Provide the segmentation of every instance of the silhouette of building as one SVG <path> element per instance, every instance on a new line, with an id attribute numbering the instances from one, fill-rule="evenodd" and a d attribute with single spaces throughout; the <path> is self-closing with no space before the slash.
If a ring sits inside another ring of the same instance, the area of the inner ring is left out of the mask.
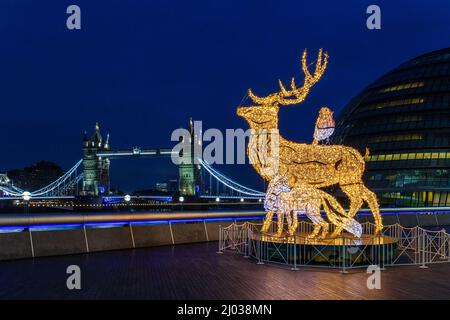
<path id="1" fill-rule="evenodd" d="M 178 180 L 174 179 L 172 179 L 165 182 L 160 182 L 156 183 L 155 187 L 157 191 L 159 191 L 169 193 L 174 193 L 178 191 Z"/>
<path id="2" fill-rule="evenodd" d="M 381 206 L 450 206 L 450 47 L 422 55 L 406 62 L 383 76 L 367 87 L 346 106 L 338 118 L 334 142 L 356 147 L 363 155 L 367 146 L 371 154 L 366 159 L 366 170 L 365 179 L 366 185 L 377 193 Z"/>
<path id="3" fill-rule="evenodd" d="M 64 172 L 61 167 L 56 164 L 52 162 L 46 161 L 40 161 L 28 167 L 21 169 L 16 169 L 8 171 L 8 177 L 11 183 L 20 188 L 26 190 L 35 190 L 43 187 L 51 183 L 57 179 L 64 174 Z"/>
<path id="4" fill-rule="evenodd" d="M 159 182 L 157 183 L 156 183 L 155 187 L 157 191 L 164 192 L 168 192 L 168 187 L 167 183 L 163 183 Z"/>

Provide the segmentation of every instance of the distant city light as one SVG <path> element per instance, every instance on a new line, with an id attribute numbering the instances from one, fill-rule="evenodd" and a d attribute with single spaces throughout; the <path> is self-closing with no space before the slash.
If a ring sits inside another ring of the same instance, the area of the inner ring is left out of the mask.
<path id="1" fill-rule="evenodd" d="M 218 202 L 220 202 L 220 198 L 218 197 L 216 197 L 215 201 Z"/>
<path id="2" fill-rule="evenodd" d="M 179 197 L 179 202 L 184 202 L 184 197 L 182 196 Z"/>
<path id="3" fill-rule="evenodd" d="M 131 196 L 127 194 L 127 195 L 124 196 L 124 200 L 125 202 L 129 202 L 131 200 Z"/>
<path id="4" fill-rule="evenodd" d="M 242 198 L 241 197 L 240 202 L 244 202 L 244 198 Z"/>

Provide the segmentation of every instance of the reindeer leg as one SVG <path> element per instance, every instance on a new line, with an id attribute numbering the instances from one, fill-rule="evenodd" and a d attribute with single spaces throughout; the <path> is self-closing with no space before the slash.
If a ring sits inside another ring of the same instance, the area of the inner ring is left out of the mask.
<path id="1" fill-rule="evenodd" d="M 375 233 L 379 235 L 382 231 L 383 227 L 382 220 L 379 209 L 379 205 L 375 194 L 366 187 L 363 185 L 361 185 L 361 192 L 362 196 L 367 203 L 373 215 L 375 224 Z"/>
<path id="2" fill-rule="evenodd" d="M 353 184 L 349 185 L 341 186 L 342 191 L 346 194 L 350 201 L 349 212 L 348 210 L 347 217 L 352 218 L 354 217 L 363 204 L 363 196 L 360 191 L 360 187 L 359 189 L 360 184 Z M 335 230 L 332 234 L 331 237 L 336 237 L 340 236 L 341 233 L 343 229 L 344 228 L 336 226 Z"/>
<path id="3" fill-rule="evenodd" d="M 340 205 L 335 198 L 329 195 L 326 195 L 322 201 L 322 205 L 325 212 L 329 221 L 333 224 L 335 232 L 339 235 L 341 232 L 344 226 L 338 214 L 339 212 L 344 218 L 347 214 L 345 211 Z M 331 236 L 332 237 L 336 237 L 336 234 L 333 232 Z M 329 231 L 329 226 L 327 223 L 327 231 Z M 337 212 L 334 211 L 335 208 Z"/>
<path id="4" fill-rule="evenodd" d="M 293 221 L 289 229 L 289 233 L 292 237 L 294 235 L 297 229 L 298 225 L 298 219 L 297 212 L 293 211 L 293 215 L 292 219 Z"/>
<path id="5" fill-rule="evenodd" d="M 327 222 L 325 221 L 323 221 L 321 225 L 322 227 L 322 231 L 320 237 L 321 238 L 326 238 L 329 228 L 329 226 Z"/>
<path id="6" fill-rule="evenodd" d="M 316 238 L 320 231 L 322 227 L 320 224 L 315 224 L 314 227 L 313 231 L 307 236 L 307 238 L 312 239 L 312 238 Z"/>
<path id="7" fill-rule="evenodd" d="M 314 228 L 312 232 L 306 237 L 309 238 L 316 238 L 319 233 L 322 227 L 321 224 L 320 219 L 321 221 L 320 212 L 312 211 L 308 209 L 307 208 L 306 213 L 309 219 L 313 222 L 314 226 Z"/>
<path id="8" fill-rule="evenodd" d="M 261 231 L 262 233 L 266 233 L 269 229 L 270 225 L 271 225 L 274 213 L 273 211 L 268 211 L 266 214 L 263 225 Z"/>
<path id="9" fill-rule="evenodd" d="M 381 232 L 383 228 L 382 219 L 380 214 L 378 202 L 375 194 L 371 191 L 363 184 L 350 185 L 342 187 L 342 191 L 351 199 L 350 208 L 348 213 L 348 217 L 353 218 L 356 214 L 363 204 L 363 201 L 367 202 L 370 209 L 374 218 L 375 226 L 375 233 L 377 234 Z"/>
<path id="10" fill-rule="evenodd" d="M 283 232 L 284 220 L 284 214 L 281 210 L 280 212 L 277 212 L 277 232 L 276 236 L 280 238 Z"/>
<path id="11" fill-rule="evenodd" d="M 286 211 L 285 214 L 285 218 L 286 216 L 288 230 L 290 230 L 292 224 L 292 220 L 291 213 L 290 211 Z"/>
<path id="12" fill-rule="evenodd" d="M 320 211 L 320 201 L 314 205 L 308 206 L 310 207 L 306 210 L 309 211 L 309 215 L 308 215 L 313 222 L 315 226 L 314 231 L 308 236 L 312 238 L 315 237 L 321 238 L 325 237 L 328 232 L 328 228 L 329 228 L 328 224 L 322 217 Z M 318 235 L 320 231 L 322 231 L 320 235 L 319 237 Z"/>

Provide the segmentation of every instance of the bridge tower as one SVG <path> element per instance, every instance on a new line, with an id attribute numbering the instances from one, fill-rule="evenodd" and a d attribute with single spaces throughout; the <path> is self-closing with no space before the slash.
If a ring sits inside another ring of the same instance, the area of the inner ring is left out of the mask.
<path id="1" fill-rule="evenodd" d="M 93 135 L 89 139 L 86 132 L 83 139 L 83 185 L 81 193 L 83 195 L 87 195 L 96 196 L 104 194 L 109 194 L 110 186 L 109 170 L 110 164 L 110 160 L 107 158 L 103 158 L 97 155 L 97 152 L 110 150 L 109 133 L 104 143 L 100 131 L 99 123 L 96 123 Z"/>
<path id="2" fill-rule="evenodd" d="M 202 188 L 201 168 L 201 164 L 196 164 L 194 160 L 195 153 L 194 151 L 196 142 L 201 144 L 202 140 L 198 135 L 199 133 L 195 132 L 192 117 L 189 120 L 189 131 L 190 135 L 189 140 L 189 148 L 189 152 L 183 154 L 180 160 L 179 169 L 179 191 L 180 195 L 187 196 L 195 196 L 199 195 Z"/>
<path id="3" fill-rule="evenodd" d="M 7 175 L 6 173 L 0 173 L 0 186 L 3 186 L 8 187 L 12 185 L 11 181 Z M 7 193 L 1 190 L 0 191 L 0 196 L 3 196 Z"/>

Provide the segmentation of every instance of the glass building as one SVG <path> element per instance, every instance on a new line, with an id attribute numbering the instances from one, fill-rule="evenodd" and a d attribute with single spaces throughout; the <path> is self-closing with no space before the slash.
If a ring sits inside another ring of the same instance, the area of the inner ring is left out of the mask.
<path id="1" fill-rule="evenodd" d="M 406 62 L 383 76 L 367 87 L 346 106 L 338 117 L 336 130 L 333 138 L 334 142 L 356 147 L 362 154 L 369 148 L 369 154 L 366 158 L 366 173 L 364 178 L 367 186 L 376 193 L 382 207 L 395 207 L 450 206 L 450 48 L 422 55 Z"/>

